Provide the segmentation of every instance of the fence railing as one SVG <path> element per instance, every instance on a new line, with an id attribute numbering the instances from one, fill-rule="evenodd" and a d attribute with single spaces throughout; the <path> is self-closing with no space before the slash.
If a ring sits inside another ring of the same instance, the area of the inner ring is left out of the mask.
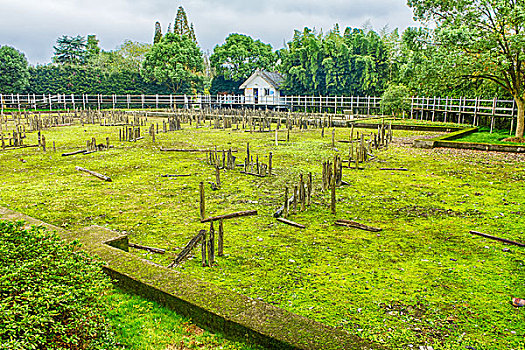
<path id="1" fill-rule="evenodd" d="M 279 96 L 271 95 L 258 97 L 239 95 L 148 95 L 54 94 L 0 94 L 0 105 L 2 112 L 7 109 L 20 111 L 27 110 L 86 109 L 129 108 L 127 109 L 146 108 L 225 108 L 232 107 L 282 109 L 293 111 L 328 113 L 340 113 L 366 115 L 376 115 L 381 113 L 381 98 L 369 96 Z M 512 100 L 469 98 L 414 97 L 410 99 L 410 118 L 437 121 L 465 123 L 475 125 L 483 125 L 513 127 L 517 113 L 516 103 Z"/>

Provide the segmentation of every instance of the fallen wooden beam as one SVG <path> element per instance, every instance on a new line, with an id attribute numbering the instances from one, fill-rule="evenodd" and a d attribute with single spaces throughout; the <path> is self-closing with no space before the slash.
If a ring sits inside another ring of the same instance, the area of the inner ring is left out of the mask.
<path id="1" fill-rule="evenodd" d="M 163 174 L 165 175 L 161 175 L 161 177 L 185 177 L 192 176 L 192 174 Z"/>
<path id="2" fill-rule="evenodd" d="M 69 156 L 77 154 L 79 154 L 87 152 L 84 148 L 83 150 L 79 150 L 71 152 L 61 154 L 63 155 L 61 156 Z"/>
<path id="3" fill-rule="evenodd" d="M 94 150 L 90 151 L 85 151 L 81 154 L 85 155 L 97 152 L 99 150 Z"/>
<path id="4" fill-rule="evenodd" d="M 240 173 L 253 176 L 260 177 L 262 178 L 267 176 L 259 174 L 255 173 L 242 171 Z"/>
<path id="5" fill-rule="evenodd" d="M 108 182 L 112 182 L 111 178 L 107 176 L 90 170 L 80 167 L 76 166 L 75 169 L 78 171 L 82 171 L 94 176 L 98 178 Z"/>
<path id="6" fill-rule="evenodd" d="M 487 238 L 499 241 L 510 244 L 522 247 L 525 247 L 525 244 L 523 243 L 518 242 L 502 238 L 475 231 L 469 231 L 469 233 Z"/>
<path id="7" fill-rule="evenodd" d="M 381 168 L 378 170 L 394 171 L 408 171 L 408 169 L 406 168 Z"/>
<path id="8" fill-rule="evenodd" d="M 229 214 L 228 214 L 212 217 L 201 219 L 201 223 L 216 221 L 224 219 L 227 219 L 239 217 L 249 216 L 258 215 L 257 210 L 250 210 L 246 211 L 237 212 Z"/>
<path id="9" fill-rule="evenodd" d="M 335 223 L 336 225 L 343 226 L 360 229 L 372 232 L 379 232 L 383 230 L 380 228 L 376 228 L 372 227 L 353 221 L 342 219 L 338 219 Z"/>
<path id="10" fill-rule="evenodd" d="M 162 148 L 161 146 L 160 151 L 173 152 L 207 152 L 211 151 L 215 152 L 215 150 L 209 149 L 186 149 L 166 148 Z M 217 150 L 217 152 L 227 152 L 230 150 Z M 236 150 L 231 150 L 231 152 L 239 152 Z"/>
<path id="11" fill-rule="evenodd" d="M 289 220 L 279 217 L 277 217 L 276 220 L 286 224 L 300 228 L 306 228 L 306 226 Z"/>
<path id="12" fill-rule="evenodd" d="M 165 254 L 165 249 L 150 247 L 137 244 L 133 243 L 128 243 L 128 246 L 134 248 L 138 249 L 145 250 L 156 253 L 161 254 Z"/>
<path id="13" fill-rule="evenodd" d="M 181 263 L 191 251 L 201 240 L 205 236 L 206 230 L 200 230 L 198 234 L 189 241 L 189 242 L 177 256 L 174 260 L 173 262 L 168 265 L 168 268 L 170 268 Z"/>

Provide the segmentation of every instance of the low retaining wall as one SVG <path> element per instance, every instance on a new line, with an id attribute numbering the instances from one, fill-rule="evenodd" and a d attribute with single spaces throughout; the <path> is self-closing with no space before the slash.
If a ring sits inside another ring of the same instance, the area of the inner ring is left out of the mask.
<path id="1" fill-rule="evenodd" d="M 259 344 L 271 349 L 325 349 L 329 350 L 352 349 L 386 349 L 382 346 L 365 340 L 341 330 L 333 328 L 274 306 L 193 278 L 183 273 L 153 263 L 126 252 L 128 241 L 128 237 L 99 226 L 91 226 L 79 231 L 68 231 L 16 212 L 0 207 L 0 219 L 11 220 L 22 220 L 30 224 L 43 226 L 54 231 L 66 241 L 79 240 L 82 245 L 82 249 L 91 254 L 97 254 L 105 263 L 105 271 L 123 288 L 159 302 L 179 313 L 191 318 L 194 323 L 206 329 L 222 332 L 227 336 L 243 339 L 248 342 Z"/>
<path id="2" fill-rule="evenodd" d="M 503 145 L 482 143 L 462 142 L 452 142 L 452 140 L 458 139 L 470 134 L 478 131 L 478 128 L 468 128 L 460 131 L 445 135 L 444 136 L 432 139 L 420 139 L 414 141 L 413 146 L 417 148 L 426 148 L 428 149 L 441 147 L 443 148 L 466 149 L 486 151 L 506 152 L 513 153 L 525 153 L 525 146 L 511 145 Z"/>

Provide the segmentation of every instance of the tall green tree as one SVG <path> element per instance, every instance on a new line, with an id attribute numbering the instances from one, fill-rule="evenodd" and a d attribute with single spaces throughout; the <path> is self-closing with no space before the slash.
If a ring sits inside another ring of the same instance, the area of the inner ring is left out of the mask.
<path id="1" fill-rule="evenodd" d="M 18 93 L 23 92 L 29 84 L 29 73 L 27 60 L 24 54 L 12 47 L 8 46 L 0 46 L 0 93 Z"/>
<path id="2" fill-rule="evenodd" d="M 457 55 L 461 58 L 457 61 L 463 68 L 460 72 L 467 71 L 462 76 L 467 79 L 487 79 L 497 84 L 510 93 L 516 102 L 518 113 L 517 120 L 516 137 L 523 138 L 525 126 L 525 2 L 516 0 L 464 0 L 460 1 L 446 0 L 408 0 L 408 4 L 413 8 L 415 17 L 423 21 L 435 21 L 437 26 L 436 30 L 439 44 L 448 50 L 450 55 Z"/>
<path id="3" fill-rule="evenodd" d="M 162 31 L 160 22 L 157 21 L 155 24 L 155 31 L 154 35 L 153 44 L 159 43 L 162 38 Z"/>
<path id="4" fill-rule="evenodd" d="M 295 30 L 293 38 L 288 44 L 286 49 L 280 51 L 281 61 L 280 70 L 285 76 L 285 80 L 283 83 L 283 89 L 289 93 L 294 94 L 300 94 L 319 95 L 325 93 L 325 87 L 326 77 L 322 66 L 323 58 L 322 47 L 323 37 L 307 27 L 302 31 Z"/>
<path id="5" fill-rule="evenodd" d="M 220 92 L 237 92 L 239 87 L 256 69 L 271 70 L 275 67 L 277 56 L 273 51 L 271 45 L 265 44 L 259 40 L 255 40 L 249 36 L 241 34 L 230 34 L 222 45 L 216 45 L 210 58 L 211 65 L 216 75 L 214 79 L 218 81 L 212 85 L 227 89 Z"/>
<path id="6" fill-rule="evenodd" d="M 174 33 L 167 33 L 160 42 L 156 44 L 147 52 L 142 67 L 141 74 L 147 81 L 154 81 L 160 84 L 164 84 L 170 88 L 173 93 L 190 91 L 181 91 L 184 86 L 193 88 L 194 91 L 198 89 L 203 79 L 204 66 L 202 54 L 197 44 L 188 37 L 179 35 Z"/>
<path id="7" fill-rule="evenodd" d="M 369 30 L 346 28 L 343 36 L 340 32 L 338 25 L 326 35 L 318 34 L 306 27 L 302 32 L 295 31 L 294 37 L 284 50 L 280 51 L 281 61 L 280 69 L 286 76 L 283 86 L 286 91 L 292 94 L 325 95 L 380 95 L 384 90 L 390 77 L 390 66 L 388 58 L 388 48 L 376 32 Z"/>
<path id="8" fill-rule="evenodd" d="M 178 9 L 175 19 L 173 27 L 173 33 L 177 34 L 181 36 L 185 36 L 189 38 L 196 43 L 197 43 L 196 37 L 193 25 L 193 23 L 189 24 L 186 12 L 181 5 Z"/>
<path id="9" fill-rule="evenodd" d="M 87 50 L 87 46 L 86 39 L 82 36 L 78 35 L 74 37 L 65 35 L 57 39 L 56 43 L 57 45 L 53 47 L 55 52 L 53 58 L 52 57 L 53 62 L 63 64 L 81 64 L 85 62 L 86 58 Z"/>
<path id="10" fill-rule="evenodd" d="M 99 41 L 96 36 L 97 35 L 89 35 L 87 36 L 86 47 L 86 52 L 85 57 L 86 55 L 86 60 L 89 61 L 95 58 L 100 54 L 101 50 L 101 49 L 99 45 Z"/>

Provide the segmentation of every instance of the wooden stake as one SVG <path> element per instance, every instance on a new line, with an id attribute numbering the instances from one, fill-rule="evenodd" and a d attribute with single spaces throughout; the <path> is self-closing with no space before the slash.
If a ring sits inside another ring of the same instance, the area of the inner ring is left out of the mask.
<path id="1" fill-rule="evenodd" d="M 201 248 L 202 266 L 205 267 L 206 265 L 206 256 L 207 244 L 206 235 L 206 231 L 202 230 L 204 231 L 202 235 Z"/>
<path id="2" fill-rule="evenodd" d="M 223 252 L 223 239 L 224 234 L 223 229 L 223 220 L 219 220 L 219 224 L 218 239 L 218 256 L 221 257 L 224 255 Z"/>
<path id="3" fill-rule="evenodd" d="M 335 176 L 332 176 L 331 183 L 330 182 L 331 192 L 331 204 L 330 206 L 331 212 L 334 216 L 336 213 L 336 189 Z"/>
<path id="4" fill-rule="evenodd" d="M 285 197 L 283 209 L 283 216 L 285 219 L 288 215 L 288 205 L 289 207 L 288 200 L 288 187 L 285 187 Z"/>
<path id="5" fill-rule="evenodd" d="M 215 255 L 214 236 L 215 230 L 214 232 L 213 221 L 212 223 L 211 221 L 210 226 L 208 241 L 207 247 L 208 249 L 208 266 L 211 268 L 214 262 Z"/>
<path id="6" fill-rule="evenodd" d="M 205 203 L 204 186 L 204 182 L 200 182 L 199 190 L 200 194 L 200 211 L 201 219 L 202 221 L 205 217 Z"/>
<path id="7" fill-rule="evenodd" d="M 307 205 L 310 206 L 311 204 L 312 186 L 312 174 L 310 171 L 308 175 L 307 187 L 308 191 L 307 192 Z"/>

